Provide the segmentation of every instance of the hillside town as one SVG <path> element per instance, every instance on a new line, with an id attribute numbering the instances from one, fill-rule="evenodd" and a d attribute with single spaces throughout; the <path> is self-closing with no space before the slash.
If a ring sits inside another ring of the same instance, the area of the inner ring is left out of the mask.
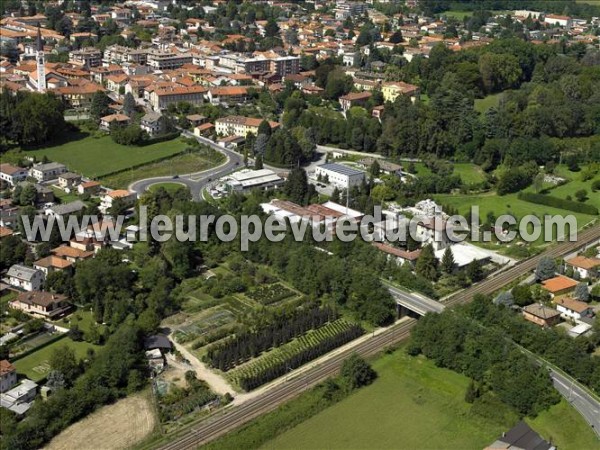
<path id="1" fill-rule="evenodd" d="M 381 0 L 234 1 L 154 0 L 5 0 L 0 9 L 0 429 L 0 446 L 10 449 L 61 448 L 197 448 L 210 443 L 220 448 L 264 447 L 335 448 L 354 441 L 356 448 L 452 448 L 526 449 L 597 448 L 600 442 L 600 6 L 592 2 Z M 275 239 L 255 235 L 274 222 L 283 228 Z M 343 240 L 349 228 L 360 238 Z"/>

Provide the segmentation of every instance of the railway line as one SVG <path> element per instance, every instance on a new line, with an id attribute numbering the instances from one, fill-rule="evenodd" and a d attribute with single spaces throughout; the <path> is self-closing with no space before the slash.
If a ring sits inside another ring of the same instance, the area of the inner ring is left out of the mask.
<path id="1" fill-rule="evenodd" d="M 190 429 L 186 433 L 186 434 L 159 448 L 166 450 L 181 450 L 195 448 L 227 433 L 250 421 L 254 418 L 273 410 L 286 401 L 295 397 L 304 391 L 338 372 L 344 360 L 355 352 L 364 357 L 372 356 L 386 347 L 397 343 L 407 338 L 412 328 L 416 323 L 416 319 L 408 319 L 393 326 L 379 334 L 350 349 L 340 353 L 319 365 L 291 379 L 287 382 L 277 386 L 254 400 L 233 408 L 224 410 L 220 415 L 209 418 Z"/>
<path id="2" fill-rule="evenodd" d="M 397 343 L 409 337 L 410 331 L 416 323 L 416 319 L 408 319 L 363 342 L 355 347 L 341 353 L 279 385 L 253 400 L 236 407 L 228 408 L 186 430 L 182 434 L 168 437 L 171 442 L 165 444 L 160 448 L 164 450 L 183 450 L 196 448 L 230 432 L 259 416 L 274 410 L 280 405 L 327 378 L 336 374 L 344 360 L 351 354 L 355 352 L 364 357 L 372 356 L 386 347 Z M 444 304 L 449 307 L 470 302 L 476 294 L 490 294 L 508 284 L 516 278 L 535 269 L 540 259 L 545 256 L 555 258 L 566 255 L 582 247 L 600 239 L 600 226 L 595 226 L 579 233 L 577 241 L 561 243 L 532 258 L 519 263 L 506 271 L 471 287 L 446 300 Z"/>

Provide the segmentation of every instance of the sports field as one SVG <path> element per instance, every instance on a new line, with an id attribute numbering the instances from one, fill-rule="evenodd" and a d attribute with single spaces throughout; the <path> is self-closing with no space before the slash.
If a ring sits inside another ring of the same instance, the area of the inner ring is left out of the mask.
<path id="1" fill-rule="evenodd" d="M 139 147 L 135 146 L 125 146 L 117 144 L 108 136 L 95 137 L 84 133 L 77 133 L 72 135 L 73 139 L 63 144 L 42 149 L 24 152 L 24 156 L 34 156 L 40 161 L 45 155 L 49 160 L 59 162 L 67 165 L 68 169 L 92 178 L 97 178 L 110 173 L 136 165 L 148 163 L 155 160 L 182 152 L 187 145 L 179 139 Z"/>
<path id="2" fill-rule="evenodd" d="M 98 348 L 98 346 L 85 342 L 78 342 L 72 341 L 69 337 L 65 337 L 18 360 L 13 363 L 18 373 L 26 376 L 34 381 L 38 381 L 46 377 L 50 369 L 49 362 L 51 356 L 54 350 L 63 346 L 67 346 L 73 349 L 77 358 L 85 358 L 88 348 Z"/>

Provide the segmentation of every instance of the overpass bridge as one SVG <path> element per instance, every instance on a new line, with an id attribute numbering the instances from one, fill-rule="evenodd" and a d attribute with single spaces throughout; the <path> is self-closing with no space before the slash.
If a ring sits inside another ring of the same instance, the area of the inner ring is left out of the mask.
<path id="1" fill-rule="evenodd" d="M 398 306 L 399 316 L 422 316 L 430 312 L 441 313 L 445 308 L 445 306 L 437 301 L 420 294 L 405 291 L 393 286 L 388 283 L 384 283 L 392 296 L 394 297 Z"/>

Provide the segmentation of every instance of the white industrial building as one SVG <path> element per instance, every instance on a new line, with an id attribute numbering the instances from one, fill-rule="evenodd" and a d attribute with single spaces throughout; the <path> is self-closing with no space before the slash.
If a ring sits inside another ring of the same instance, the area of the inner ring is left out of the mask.
<path id="1" fill-rule="evenodd" d="M 341 189 L 347 189 L 362 184 L 365 179 L 365 173 L 363 172 L 344 165 L 332 163 L 328 163 L 317 166 L 315 172 L 315 176 L 320 176 L 327 179 L 329 183 L 334 185 Z"/>
<path id="2" fill-rule="evenodd" d="M 266 189 L 279 186 L 284 183 L 284 179 L 269 169 L 262 169 L 260 170 L 243 170 L 232 174 L 227 177 L 225 184 L 228 190 L 240 192 L 257 188 Z"/>

